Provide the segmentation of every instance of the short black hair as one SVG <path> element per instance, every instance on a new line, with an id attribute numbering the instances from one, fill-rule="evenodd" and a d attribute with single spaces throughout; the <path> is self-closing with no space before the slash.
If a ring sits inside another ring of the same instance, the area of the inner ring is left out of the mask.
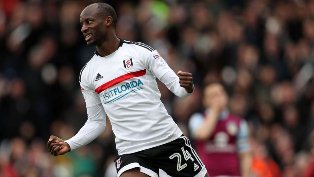
<path id="1" fill-rule="evenodd" d="M 98 11 L 102 14 L 101 15 L 107 16 L 105 17 L 110 16 L 111 16 L 113 20 L 113 25 L 116 26 L 117 22 L 117 15 L 115 9 L 110 5 L 106 3 L 96 3 L 98 8 L 101 11 Z"/>

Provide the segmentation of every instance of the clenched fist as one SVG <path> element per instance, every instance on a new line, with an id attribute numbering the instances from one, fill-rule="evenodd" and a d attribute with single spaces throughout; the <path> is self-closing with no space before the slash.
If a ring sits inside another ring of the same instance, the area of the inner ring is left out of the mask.
<path id="1" fill-rule="evenodd" d="M 188 93 L 192 93 L 194 89 L 193 78 L 192 73 L 180 71 L 178 71 L 177 76 L 178 74 L 180 86 L 184 88 L 185 88 Z"/>
<path id="2" fill-rule="evenodd" d="M 65 141 L 58 137 L 53 135 L 52 134 L 49 138 L 48 143 L 47 141 L 47 146 L 50 153 L 55 156 L 62 155 L 66 153 L 71 151 L 71 149 L 68 143 L 65 142 Z"/>

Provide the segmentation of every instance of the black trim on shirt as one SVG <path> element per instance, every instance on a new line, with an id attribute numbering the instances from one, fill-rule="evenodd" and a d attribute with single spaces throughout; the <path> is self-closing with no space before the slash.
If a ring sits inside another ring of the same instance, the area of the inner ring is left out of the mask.
<path id="1" fill-rule="evenodd" d="M 81 76 L 83 71 L 87 65 L 86 63 L 82 68 L 79 75 L 79 82 L 81 82 Z"/>
<path id="2" fill-rule="evenodd" d="M 129 41 L 124 40 L 124 42 L 130 44 L 134 44 L 145 48 L 152 52 L 152 51 L 156 50 L 150 46 L 146 44 L 141 42 L 137 42 Z"/>
<path id="3" fill-rule="evenodd" d="M 118 48 L 122 46 L 124 42 L 124 40 L 122 39 L 120 39 Z"/>

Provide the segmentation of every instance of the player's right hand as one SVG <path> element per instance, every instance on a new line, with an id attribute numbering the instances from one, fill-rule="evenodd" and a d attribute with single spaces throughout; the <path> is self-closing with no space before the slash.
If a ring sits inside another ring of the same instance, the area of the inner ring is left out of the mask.
<path id="1" fill-rule="evenodd" d="M 50 153 L 55 156 L 62 155 L 66 153 L 71 151 L 71 149 L 68 143 L 65 142 L 65 141 L 58 137 L 53 135 L 52 134 L 49 138 L 48 142 L 47 143 L 47 147 Z"/>

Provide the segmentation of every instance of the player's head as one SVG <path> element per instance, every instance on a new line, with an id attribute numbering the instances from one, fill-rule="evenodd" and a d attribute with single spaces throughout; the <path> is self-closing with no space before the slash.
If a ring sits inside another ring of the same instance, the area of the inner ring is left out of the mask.
<path id="1" fill-rule="evenodd" d="M 217 103 L 225 107 L 228 103 L 228 96 L 225 90 L 223 85 L 221 83 L 217 82 L 212 82 L 214 83 L 208 83 L 204 88 L 203 103 L 206 108 L 210 107 L 214 104 L 218 104 Z"/>
<path id="2" fill-rule="evenodd" d="M 112 35 L 113 32 L 114 34 L 116 24 L 117 22 L 117 16 L 115 11 L 113 7 L 108 4 L 104 3 L 93 3 L 84 8 L 80 15 L 81 31 L 82 32 L 87 43 L 88 44 L 96 44 L 96 45 L 101 43 L 107 39 L 108 35 Z"/>

